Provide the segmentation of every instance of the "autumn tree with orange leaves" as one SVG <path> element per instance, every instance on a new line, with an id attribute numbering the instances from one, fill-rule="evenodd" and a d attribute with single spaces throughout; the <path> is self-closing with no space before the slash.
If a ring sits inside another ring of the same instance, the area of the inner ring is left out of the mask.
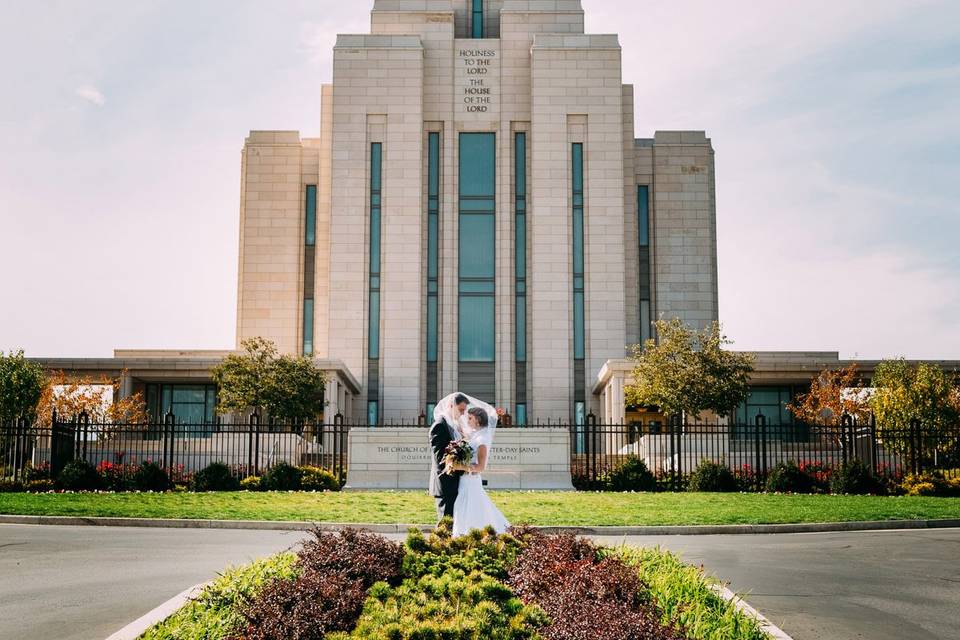
<path id="1" fill-rule="evenodd" d="M 858 365 L 854 363 L 847 367 L 821 371 L 811 382 L 811 388 L 809 393 L 798 395 L 794 403 L 787 405 L 787 409 L 797 418 L 803 422 L 813 425 L 826 426 L 838 425 L 846 414 L 858 422 L 867 422 L 870 418 L 870 402 L 861 377 Z"/>
<path id="2" fill-rule="evenodd" d="M 125 398 L 118 398 L 119 392 L 120 380 L 104 376 L 97 378 L 86 376 L 78 378 L 70 378 L 62 371 L 56 371 L 49 376 L 41 395 L 37 410 L 37 422 L 39 426 L 50 427 L 54 410 L 62 418 L 68 419 L 86 412 L 91 424 L 103 425 L 103 429 L 109 431 L 109 427 L 124 424 L 145 424 L 148 420 L 147 407 L 142 393 L 137 393 Z M 103 392 L 105 387 L 113 387 L 113 402 L 105 401 Z"/>

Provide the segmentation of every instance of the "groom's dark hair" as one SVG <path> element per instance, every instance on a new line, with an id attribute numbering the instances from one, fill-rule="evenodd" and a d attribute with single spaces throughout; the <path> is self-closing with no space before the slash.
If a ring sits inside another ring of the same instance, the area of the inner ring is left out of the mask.
<path id="1" fill-rule="evenodd" d="M 468 398 L 463 394 L 457 394 L 455 397 L 454 404 L 457 405 L 465 404 L 469 404 Z"/>

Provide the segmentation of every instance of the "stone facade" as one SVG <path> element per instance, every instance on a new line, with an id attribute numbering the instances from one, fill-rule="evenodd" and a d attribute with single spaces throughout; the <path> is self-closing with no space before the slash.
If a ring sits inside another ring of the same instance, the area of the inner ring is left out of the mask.
<path id="1" fill-rule="evenodd" d="M 320 138 L 302 140 L 297 132 L 251 132 L 243 151 L 238 316 L 238 339 L 259 335 L 275 340 L 284 352 L 299 353 L 304 349 L 304 300 L 312 299 L 312 355 L 343 362 L 361 386 L 351 413 L 365 416 L 370 402 L 376 403 L 378 419 L 412 419 L 436 401 L 427 385 L 428 195 L 427 136 L 439 133 L 438 352 L 435 368 L 439 396 L 457 389 L 465 371 L 488 371 L 495 397 L 485 398 L 516 413 L 518 381 L 526 390 L 525 413 L 532 419 L 574 420 L 579 402 L 585 411 L 601 412 L 600 399 L 591 392 L 604 362 L 624 357 L 629 346 L 651 332 L 646 323 L 662 315 L 700 326 L 717 319 L 716 227 L 713 149 L 703 132 L 656 132 L 652 139 L 634 139 L 634 89 L 623 83 L 618 36 L 585 34 L 581 0 L 488 0 L 483 3 L 483 37 L 476 39 L 470 0 L 375 0 L 369 34 L 339 36 L 334 51 L 333 83 L 322 88 Z M 495 134 L 495 341 L 488 369 L 460 362 L 458 303 L 464 287 L 459 271 L 461 239 L 458 140 L 460 133 Z M 526 361 L 517 366 L 516 188 L 514 134 L 526 133 L 526 326 Z M 379 351 L 370 359 L 371 261 L 371 146 L 379 142 L 383 149 Z M 571 148 L 576 144 L 583 148 L 583 283 L 574 275 L 574 227 Z M 649 249 L 638 249 L 638 185 L 649 189 Z M 316 247 L 305 250 L 305 189 L 316 187 Z M 575 289 L 583 288 L 583 357 L 575 360 Z M 647 270 L 640 269 L 641 254 L 650 256 Z M 644 295 L 650 309 L 639 312 Z"/>

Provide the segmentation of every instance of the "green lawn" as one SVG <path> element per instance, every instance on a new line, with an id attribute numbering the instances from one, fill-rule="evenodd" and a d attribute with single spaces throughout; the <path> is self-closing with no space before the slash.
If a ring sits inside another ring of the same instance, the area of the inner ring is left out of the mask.
<path id="1" fill-rule="evenodd" d="M 960 519 L 960 498 L 885 497 L 810 495 L 659 493 L 492 492 L 492 498 L 512 522 L 539 525 L 677 525 L 790 523 L 914 519 Z M 208 519 L 295 520 L 322 522 L 427 524 L 436 520 L 433 499 L 421 492 L 267 493 L 236 493 L 100 494 L 0 494 L 0 514 Z"/>

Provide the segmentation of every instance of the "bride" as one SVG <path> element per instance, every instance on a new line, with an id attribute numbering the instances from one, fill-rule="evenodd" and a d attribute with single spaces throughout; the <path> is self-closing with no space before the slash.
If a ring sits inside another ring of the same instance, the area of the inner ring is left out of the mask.
<path id="1" fill-rule="evenodd" d="M 472 459 L 470 465 L 452 465 L 447 472 L 463 471 L 459 483 L 459 489 L 454 506 L 453 526 L 452 535 L 456 537 L 463 536 L 473 529 L 483 529 L 491 525 L 497 533 L 503 533 L 509 528 L 510 524 L 489 498 L 483 486 L 481 474 L 486 468 L 492 445 L 498 417 L 495 409 L 488 404 L 467 396 L 469 403 L 467 411 L 457 420 L 443 414 L 443 407 L 450 407 L 457 393 L 438 403 L 437 407 L 438 417 L 446 417 L 473 450 Z"/>

